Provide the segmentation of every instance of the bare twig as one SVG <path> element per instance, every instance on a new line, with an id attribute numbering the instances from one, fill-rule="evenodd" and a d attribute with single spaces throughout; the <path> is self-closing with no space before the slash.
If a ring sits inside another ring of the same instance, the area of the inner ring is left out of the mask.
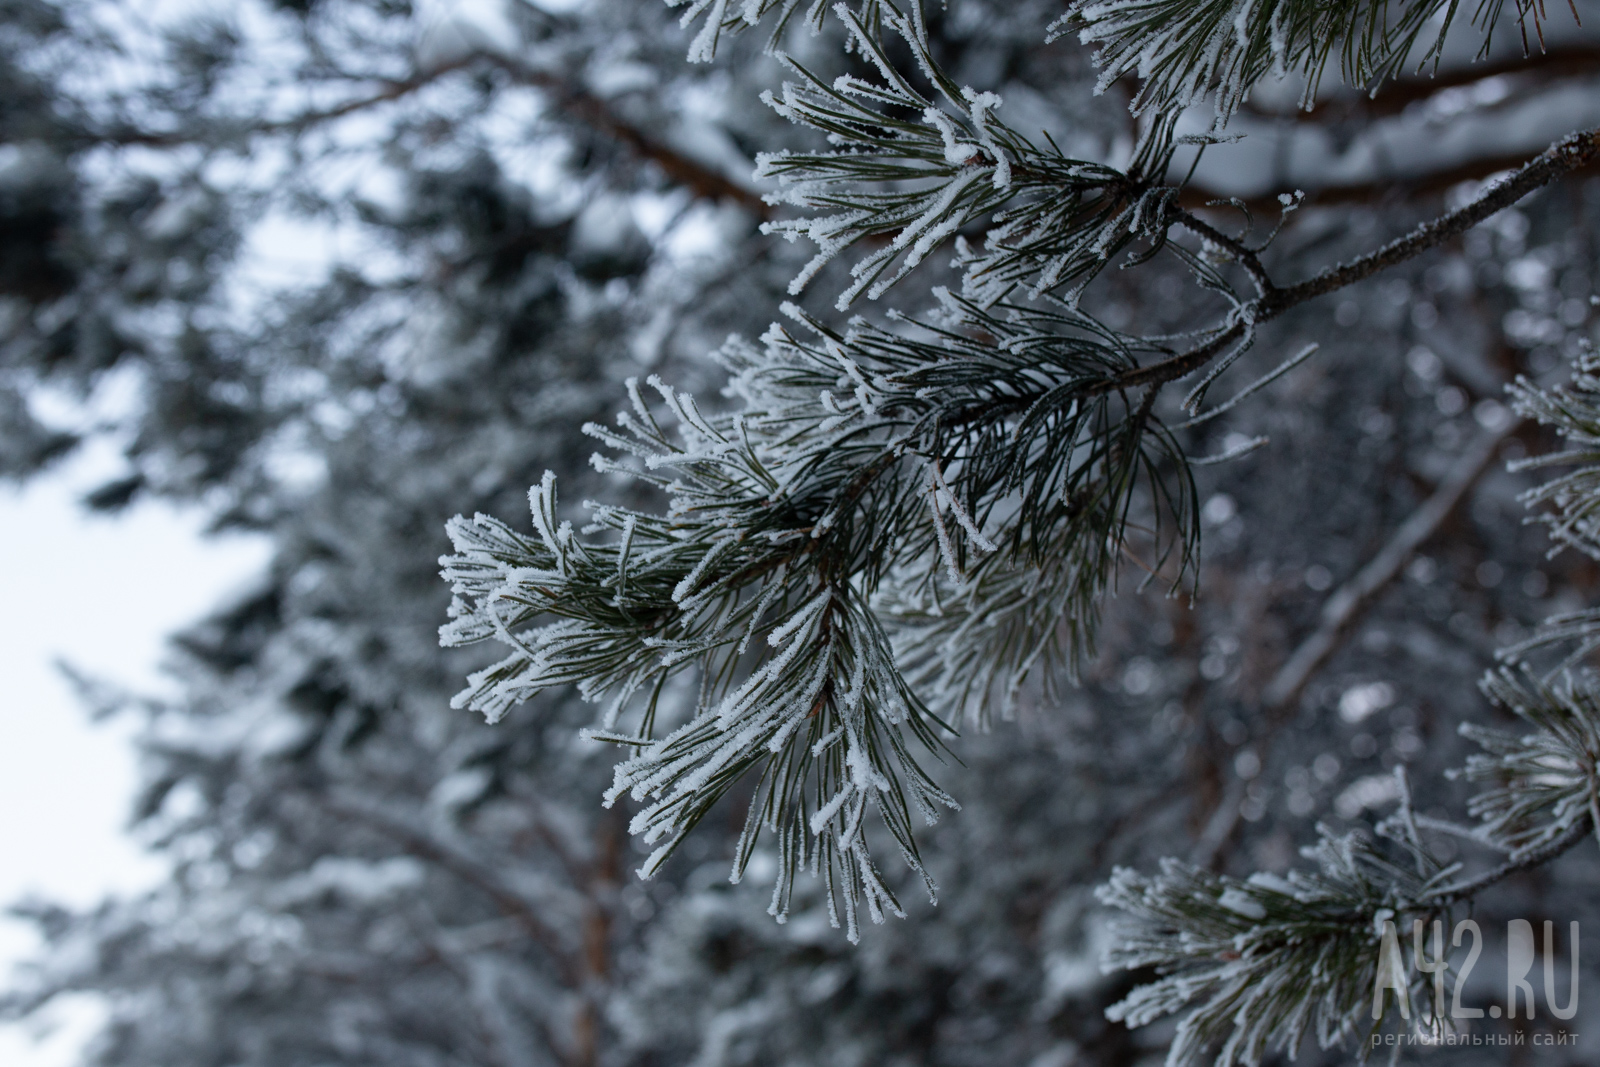
<path id="1" fill-rule="evenodd" d="M 1313 675 L 1337 649 L 1342 637 L 1381 591 L 1395 578 L 1419 547 L 1435 534 L 1491 462 L 1501 441 L 1510 433 L 1515 423 L 1500 430 L 1483 432 L 1452 466 L 1431 496 L 1404 521 L 1378 553 L 1324 603 L 1318 628 L 1296 648 L 1264 690 L 1261 699 L 1263 709 L 1275 717 L 1290 709 Z"/>
<path id="2" fill-rule="evenodd" d="M 1246 785 L 1244 780 L 1236 776 L 1228 784 L 1220 801 L 1210 817 L 1191 851 L 1190 862 L 1199 867 L 1211 867 L 1236 829 L 1245 795 Z"/>
<path id="3" fill-rule="evenodd" d="M 1405 236 L 1349 263 L 1331 267 L 1304 281 L 1290 286 L 1270 289 L 1234 312 L 1231 322 L 1195 348 L 1165 360 L 1083 385 L 1078 395 L 1088 397 L 1178 380 L 1198 370 L 1261 324 L 1278 317 L 1299 304 L 1346 287 L 1406 261 L 1461 234 L 1533 192 L 1600 158 L 1600 128 L 1571 134 L 1462 207 L 1424 223 Z"/>
<path id="4" fill-rule="evenodd" d="M 1222 249 L 1234 258 L 1248 272 L 1260 296 L 1277 288 L 1259 258 L 1258 251 L 1250 248 L 1239 239 L 1231 238 L 1188 211 L 1184 210 L 1178 213 L 1176 220 L 1178 224 Z"/>
<path id="5" fill-rule="evenodd" d="M 1533 850 L 1519 854 L 1499 866 L 1476 877 L 1442 887 L 1424 896 L 1417 903 L 1436 908 L 1448 907 L 1514 875 L 1541 865 L 1568 851 L 1589 836 L 1591 829 L 1590 820 L 1586 817 L 1575 822 L 1560 836 Z"/>
<path id="6" fill-rule="evenodd" d="M 502 913 L 517 922 L 536 943 L 547 952 L 569 983 L 577 978 L 578 968 L 558 932 L 549 926 L 533 904 L 503 884 L 499 877 L 476 860 L 431 834 L 391 815 L 374 810 L 368 805 L 317 797 L 316 802 L 331 814 L 359 823 L 394 841 L 412 855 L 431 863 L 484 893 Z"/>
<path id="7" fill-rule="evenodd" d="M 1337 650 L 1353 624 L 1402 569 L 1418 548 L 1436 533 L 1491 462 L 1501 441 L 1514 429 L 1515 423 L 1497 431 L 1485 431 L 1458 460 L 1428 499 L 1406 519 L 1374 557 L 1324 603 L 1319 627 L 1295 649 L 1263 691 L 1260 705 L 1269 726 L 1266 736 L 1258 743 L 1263 763 L 1279 728 L 1312 677 Z M 1192 852 L 1192 863 L 1211 867 L 1223 854 L 1238 825 L 1245 783 L 1235 779 L 1211 816 Z"/>

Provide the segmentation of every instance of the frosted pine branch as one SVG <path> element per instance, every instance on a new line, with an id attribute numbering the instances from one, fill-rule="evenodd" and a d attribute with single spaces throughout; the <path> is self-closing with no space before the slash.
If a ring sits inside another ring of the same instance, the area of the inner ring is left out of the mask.
<path id="1" fill-rule="evenodd" d="M 1438 59 L 1445 38 L 1464 8 L 1455 0 L 1341 0 L 1333 3 L 1296 0 L 1075 0 L 1051 28 L 1053 34 L 1076 32 L 1083 43 L 1097 47 L 1096 60 L 1101 69 L 1100 91 L 1126 76 L 1140 80 L 1132 105 L 1134 112 L 1168 112 L 1212 100 L 1219 126 L 1225 125 L 1256 83 L 1271 75 L 1298 74 L 1304 81 L 1303 106 L 1313 102 L 1324 70 L 1337 59 L 1341 75 L 1351 85 L 1367 88 L 1412 69 L 1425 69 Z M 1482 0 L 1470 18 L 1486 41 L 1502 20 L 1506 0 Z M 1543 5 L 1517 0 L 1513 5 L 1518 20 L 1535 24 L 1543 15 Z"/>
<path id="2" fill-rule="evenodd" d="M 992 303 L 1020 284 L 1037 293 L 1085 284 L 1112 258 L 1136 240 L 1148 240 L 1158 250 L 1176 216 L 1172 191 L 1157 184 L 1170 162 L 1171 145 L 1158 129 L 1143 141 L 1129 172 L 1063 155 L 1052 145 L 1039 147 L 1000 120 L 1001 97 L 955 84 L 932 56 L 920 19 L 885 8 L 880 18 L 910 49 L 931 96 L 898 71 L 871 23 L 839 4 L 835 11 L 876 77 L 841 76 L 829 84 L 792 60 L 784 60 L 801 81 L 785 84 L 779 97 L 767 96 L 767 103 L 788 120 L 824 134 L 835 150 L 827 153 L 784 152 L 760 155 L 756 177 L 780 183 L 768 202 L 798 207 L 806 216 L 764 224 L 767 232 L 811 240 L 820 250 L 790 286 L 796 294 L 833 258 L 864 241 L 878 245 L 851 267 L 852 280 L 837 300 L 841 310 L 863 295 L 876 300 L 940 246 L 975 224 L 987 227 L 981 250 L 962 242 L 957 246 L 968 294 Z"/>
<path id="3" fill-rule="evenodd" d="M 1469 800 L 1468 811 L 1480 819 L 1482 835 L 1510 850 L 1512 861 L 1545 847 L 1577 827 L 1592 826 L 1600 830 L 1600 700 L 1591 677 L 1567 677 L 1553 685 L 1503 669 L 1484 678 L 1484 691 L 1494 702 L 1518 715 L 1532 730 L 1521 736 L 1466 723 L 1460 732 L 1484 748 L 1486 754 L 1470 757 L 1461 777 L 1491 787 Z"/>
<path id="4" fill-rule="evenodd" d="M 498 640 L 511 654 L 474 675 L 456 701 L 494 718 L 543 689 L 572 684 L 603 707 L 597 736 L 615 740 L 622 716 L 638 713 L 637 754 L 619 767 L 610 800 L 627 794 L 644 805 L 632 829 L 659 848 L 644 869 L 652 872 L 701 816 L 746 773 L 761 779 L 734 871 L 737 877 L 763 829 L 774 833 L 784 860 L 773 908 L 786 912 L 793 873 L 803 867 L 849 877 L 844 920 L 854 931 L 854 892 L 861 892 L 873 917 L 899 909 L 870 860 L 862 818 L 875 809 L 911 868 L 921 870 L 910 823 L 913 809 L 929 822 L 950 799 L 923 772 L 910 747 L 937 753 L 942 725 L 1016 689 L 1040 668 L 1073 662 L 1092 641 L 1097 602 L 1112 578 L 1131 511 L 1184 570 L 1194 551 L 1195 505 L 1180 452 L 1144 401 L 1082 391 L 1136 364 L 1136 351 L 1080 313 L 1003 305 L 987 311 L 947 293 L 941 323 L 907 323 L 898 334 L 861 323 L 842 335 L 790 308 L 802 334 L 774 325 L 760 347 L 734 341 L 723 351 L 740 411 L 707 417 L 689 397 L 652 378 L 660 402 L 649 406 L 632 384 L 633 409 L 589 432 L 634 462 L 596 456 L 598 467 L 627 473 L 665 491 L 669 504 L 661 514 L 593 505 L 593 524 L 580 534 L 560 518 L 551 475 L 532 491 L 533 537 L 483 515 L 450 523 L 456 554 L 441 561 L 456 594 L 445 644 Z M 655 735 L 658 699 L 668 675 L 698 670 L 706 698 L 666 737 Z"/>
<path id="5" fill-rule="evenodd" d="M 1405 862 L 1390 859 L 1360 835 L 1329 836 L 1304 854 L 1317 861 L 1318 871 L 1255 875 L 1243 882 L 1168 858 L 1154 878 L 1119 869 L 1099 896 L 1132 917 L 1123 943 L 1108 955 L 1107 967 L 1155 967 L 1162 976 L 1108 1009 L 1108 1017 L 1136 1027 L 1193 1006 L 1179 1027 L 1168 1062 L 1176 1066 L 1200 1063 L 1219 1044 L 1218 1067 L 1259 1064 L 1271 1048 L 1292 1054 L 1313 1027 L 1322 1048 L 1358 1041 L 1381 1022 L 1370 1015 L 1376 974 L 1384 959 L 1384 923 L 1433 918 L 1520 872 L 1550 861 L 1600 829 L 1600 705 L 1590 681 L 1550 686 L 1502 670 L 1485 681 L 1487 695 L 1525 720 L 1532 729 L 1523 736 L 1467 725 L 1461 731 L 1487 751 L 1469 759 L 1461 777 L 1490 786 L 1469 800 L 1468 811 L 1481 821 L 1475 829 L 1445 826 L 1510 854 L 1505 863 L 1476 876 L 1452 881 L 1461 865 L 1442 866 L 1422 844 L 1407 789 L 1402 778 L 1402 809 L 1378 828 L 1397 842 Z M 1426 996 L 1426 986 L 1413 982 L 1407 996 Z"/>
<path id="6" fill-rule="evenodd" d="M 1120 868 L 1099 892 L 1100 899 L 1130 915 L 1122 943 L 1109 954 L 1105 966 L 1126 969 L 1155 968 L 1163 977 L 1136 989 L 1106 1012 L 1109 1018 L 1137 1027 L 1196 1004 L 1179 1026 L 1166 1063 L 1174 1067 L 1203 1064 L 1215 1047 L 1217 1067 L 1260 1064 L 1271 1050 L 1293 1054 L 1309 1033 L 1323 1049 L 1358 1044 L 1376 1026 L 1369 1012 L 1386 919 L 1391 921 L 1425 890 L 1428 881 L 1410 866 L 1387 859 L 1360 835 L 1326 835 L 1305 854 L 1317 863 L 1316 871 L 1293 871 L 1286 877 L 1258 873 L 1244 882 L 1168 858 L 1153 878 Z"/>

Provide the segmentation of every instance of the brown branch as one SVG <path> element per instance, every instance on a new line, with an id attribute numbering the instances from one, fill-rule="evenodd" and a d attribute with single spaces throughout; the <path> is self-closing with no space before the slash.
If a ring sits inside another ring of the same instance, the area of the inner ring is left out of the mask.
<path id="1" fill-rule="evenodd" d="M 375 92 L 326 109 L 308 111 L 290 118 L 263 122 L 230 124 L 226 122 L 215 122 L 205 130 L 214 133 L 221 130 L 247 136 L 263 134 L 298 133 L 328 122 L 403 98 L 465 67 L 476 57 L 471 56 L 402 80 L 382 82 L 383 88 Z M 157 132 L 135 129 L 114 129 L 90 138 L 91 143 L 162 148 L 180 147 L 195 144 L 203 135 L 199 132 Z"/>
<path id="2" fill-rule="evenodd" d="M 245 136 L 300 133 L 317 126 L 403 98 L 448 76 L 482 62 L 494 66 L 518 83 L 546 91 L 557 109 L 605 134 L 639 156 L 656 164 L 670 180 L 702 198 L 731 200 L 765 218 L 771 210 L 757 193 L 740 185 L 709 166 L 660 141 L 618 116 L 602 99 L 577 88 L 555 74 L 526 67 L 510 59 L 481 52 L 403 80 L 386 83 L 380 91 L 325 109 L 308 112 L 288 119 L 246 125 L 234 131 Z M 199 133 L 159 133 L 137 130 L 108 132 L 94 139 L 98 143 L 155 147 L 176 147 L 197 143 Z"/>
<path id="3" fill-rule="evenodd" d="M 574 1023 L 573 1067 L 593 1067 L 599 1061 L 599 1043 L 603 993 L 610 979 L 611 959 L 612 918 L 610 897 L 620 877 L 622 828 L 617 811 L 599 822 L 596 860 L 587 892 L 587 908 L 583 923 L 583 998 Z"/>
<path id="4" fill-rule="evenodd" d="M 1600 67 L 1600 48 L 1589 43 L 1553 47 L 1532 55 L 1516 55 L 1502 60 L 1478 63 L 1426 77 L 1408 77 L 1387 82 L 1376 96 L 1355 90 L 1319 101 L 1309 111 L 1297 107 L 1288 112 L 1254 108 L 1247 101 L 1240 111 L 1273 120 L 1292 119 L 1299 122 L 1316 123 L 1331 119 L 1370 118 L 1398 114 L 1410 106 L 1449 89 L 1478 84 L 1495 77 L 1518 76 L 1523 80 L 1553 81 L 1573 77 L 1593 76 Z"/>
<path id="5" fill-rule="evenodd" d="M 432 863 L 485 894 L 504 915 L 518 923 L 557 965 L 565 981 L 571 983 L 577 978 L 577 969 L 558 932 L 549 926 L 531 903 L 507 887 L 483 865 L 429 834 L 392 816 L 375 811 L 365 806 L 342 802 L 330 798 L 318 797 L 314 801 L 330 814 L 357 822 L 396 842 L 409 854 Z"/>
<path id="6" fill-rule="evenodd" d="M 642 157 L 656 163 L 669 178 L 703 198 L 733 200 L 765 219 L 770 209 L 757 193 L 736 183 L 717 171 L 656 139 L 620 117 L 600 98 L 574 87 L 565 80 L 549 73 L 528 68 L 503 57 L 484 54 L 481 58 L 496 65 L 518 82 L 547 90 L 556 106 L 612 137 Z"/>

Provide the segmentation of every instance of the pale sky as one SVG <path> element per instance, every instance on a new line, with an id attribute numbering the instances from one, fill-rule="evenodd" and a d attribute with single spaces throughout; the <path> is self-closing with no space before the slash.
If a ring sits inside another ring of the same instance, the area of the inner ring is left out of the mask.
<path id="1" fill-rule="evenodd" d="M 0 485 L 0 768 L 0 907 L 29 892 L 83 907 L 110 893 L 134 891 L 158 879 L 163 867 L 122 834 L 136 780 L 136 764 L 128 739 L 133 722 L 91 723 L 53 663 L 63 658 L 88 674 L 148 693 L 172 692 L 172 683 L 159 672 L 164 635 L 195 619 L 264 570 L 269 550 L 263 538 L 203 538 L 201 515 L 145 501 L 114 517 L 90 515 L 76 500 L 122 469 L 113 446 L 102 442 L 22 491 Z M 38 1027 L 0 1026 L 0 1063 L 8 1067 L 70 1067 L 101 1014 L 93 1000 L 77 999 L 51 1012 L 55 1032 L 39 1038 Z M 30 928 L 0 917 L 0 976 L 5 974 L 36 945 Z"/>

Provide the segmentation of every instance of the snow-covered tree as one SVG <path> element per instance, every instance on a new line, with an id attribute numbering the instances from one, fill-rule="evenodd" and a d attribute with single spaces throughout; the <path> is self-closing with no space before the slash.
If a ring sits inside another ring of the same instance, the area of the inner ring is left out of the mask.
<path id="1" fill-rule="evenodd" d="M 751 257 L 759 199 L 745 189 L 739 113 L 720 113 L 715 83 L 666 62 L 668 12 L 616 3 L 562 17 L 524 8 L 510 25 L 364 3 L 255 5 L 190 24 L 148 26 L 118 5 L 43 6 L 7 25 L 12 76 L 35 81 L 40 100 L 4 131 L 9 218 L 36 243 L 5 244 L 19 264 L 5 293 L 7 391 L 21 421 L 5 430 L 11 474 L 26 474 L 94 432 L 123 444 L 128 468 L 88 502 L 112 510 L 147 492 L 205 505 L 218 524 L 270 535 L 277 553 L 261 587 L 175 639 L 173 665 L 185 696 L 165 704 L 97 692 L 93 699 L 145 720 L 136 830 L 173 864 L 168 885 L 83 915 L 32 902 L 48 953 L 11 988 L 10 1010 L 28 1013 L 64 992 L 102 993 L 111 1015 L 91 1060 L 108 1063 L 595 1064 L 613 1043 L 603 1010 L 652 895 L 627 887 L 625 825 L 588 801 L 604 786 L 606 750 L 575 738 L 570 701 L 552 700 L 515 736 L 449 711 L 453 682 L 476 658 L 439 652 L 435 630 L 449 598 L 436 579 L 444 518 L 458 510 L 511 510 L 547 463 L 582 468 L 581 422 L 603 416 L 624 373 L 673 366 L 780 291 L 784 271 Z M 109 425 L 60 425 L 61 399 L 121 392 Z"/>

